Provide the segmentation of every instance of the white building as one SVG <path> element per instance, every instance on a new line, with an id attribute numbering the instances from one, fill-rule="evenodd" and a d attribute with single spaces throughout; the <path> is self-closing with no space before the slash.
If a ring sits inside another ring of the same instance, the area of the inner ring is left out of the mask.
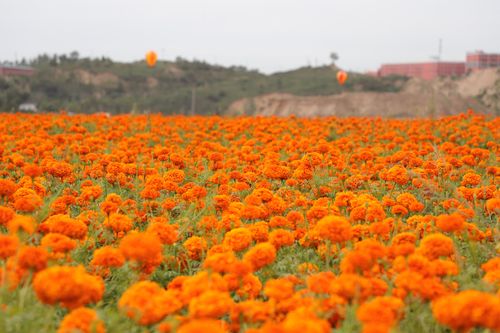
<path id="1" fill-rule="evenodd" d="M 24 112 L 30 112 L 34 113 L 38 112 L 38 110 L 36 104 L 32 103 L 23 103 L 19 105 L 18 110 Z"/>

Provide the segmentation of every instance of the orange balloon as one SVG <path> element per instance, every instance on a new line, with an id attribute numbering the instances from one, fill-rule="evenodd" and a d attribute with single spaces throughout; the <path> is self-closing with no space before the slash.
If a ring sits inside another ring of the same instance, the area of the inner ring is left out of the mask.
<path id="1" fill-rule="evenodd" d="M 340 85 L 343 85 L 346 81 L 348 77 L 348 74 L 344 71 L 340 71 L 338 72 L 337 73 L 337 79 Z"/>
<path id="2" fill-rule="evenodd" d="M 150 51 L 146 53 L 146 61 L 149 67 L 154 67 L 157 61 L 157 55 L 154 51 Z"/>

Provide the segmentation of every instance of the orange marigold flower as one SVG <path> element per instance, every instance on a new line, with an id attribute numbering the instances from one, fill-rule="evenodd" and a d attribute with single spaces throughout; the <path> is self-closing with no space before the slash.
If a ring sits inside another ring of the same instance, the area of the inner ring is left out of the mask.
<path id="1" fill-rule="evenodd" d="M 475 193 L 477 199 L 485 200 L 493 198 L 495 194 L 496 188 L 495 184 L 490 186 L 487 186 L 476 188 Z"/>
<path id="2" fill-rule="evenodd" d="M 343 273 L 356 273 L 358 269 L 362 272 L 367 271 L 371 268 L 374 263 L 374 259 L 371 257 L 370 253 L 364 251 L 356 250 L 348 252 L 342 260 L 340 264 L 340 268 Z"/>
<path id="3" fill-rule="evenodd" d="M 9 179 L 0 179 L 0 197 L 9 197 L 15 193 L 17 189 L 17 187 L 16 183 Z"/>
<path id="4" fill-rule="evenodd" d="M 133 226 L 133 222 L 131 218 L 125 215 L 117 213 L 111 213 L 104 223 L 104 225 L 110 228 L 116 233 L 123 232 L 127 232 L 131 230 Z"/>
<path id="5" fill-rule="evenodd" d="M 15 211 L 11 208 L 10 207 L 0 206 L 0 226 L 7 226 L 9 221 L 13 219 L 15 215 Z"/>
<path id="6" fill-rule="evenodd" d="M 476 224 L 472 223 L 466 223 L 468 222 L 464 223 L 465 227 L 464 229 L 467 231 L 468 236 L 470 240 L 476 241 L 480 241 L 484 239 L 485 237 L 485 233 L 478 228 Z"/>
<path id="7" fill-rule="evenodd" d="M 142 325 L 149 325 L 154 324 L 160 321 L 166 316 L 175 312 L 182 308 L 182 302 L 178 299 L 176 291 L 166 290 L 154 282 L 150 281 L 141 281 L 133 285 L 126 290 L 118 301 L 118 306 L 120 310 L 124 311 L 127 316 L 135 320 Z"/>
<path id="8" fill-rule="evenodd" d="M 332 329 L 330 325 L 326 320 L 318 318 L 314 311 L 306 307 L 300 307 L 295 310 L 288 313 L 286 319 L 284 320 L 282 325 L 284 332 L 297 333 L 305 332 L 318 333 L 329 333 Z"/>
<path id="9" fill-rule="evenodd" d="M 356 196 L 353 192 L 349 191 L 345 192 L 337 192 L 335 196 L 335 198 L 334 205 L 338 207 L 346 207 L 350 205 L 350 200 L 354 199 Z"/>
<path id="10" fill-rule="evenodd" d="M 163 244 L 168 245 L 172 245 L 177 241 L 178 237 L 178 225 L 174 224 L 170 224 L 163 222 L 153 222 L 147 227 L 147 232 L 151 232 L 156 234 L 160 239 Z"/>
<path id="11" fill-rule="evenodd" d="M 207 243 L 205 239 L 201 237 L 197 236 L 193 236 L 189 238 L 183 243 L 183 247 L 188 251 L 188 256 L 193 260 L 200 260 L 203 253 L 207 248 Z"/>
<path id="12" fill-rule="evenodd" d="M 418 212 L 422 211 L 425 207 L 424 205 L 417 200 L 413 194 L 409 193 L 403 193 L 396 198 L 397 203 L 401 204 L 402 205 L 409 210 L 413 212 Z"/>
<path id="13" fill-rule="evenodd" d="M 484 281 L 493 285 L 495 285 L 500 286 L 500 270 L 494 270 L 496 271 L 491 271 L 486 273 L 483 278 L 483 282 Z"/>
<path id="14" fill-rule="evenodd" d="M 197 228 L 201 230 L 208 231 L 214 230 L 217 228 L 218 222 L 216 217 L 211 215 L 206 215 L 201 218 L 198 222 L 196 226 Z"/>
<path id="15" fill-rule="evenodd" d="M 189 315 L 193 318 L 211 318 L 215 319 L 220 317 L 228 313 L 233 305 L 233 301 L 228 292 L 213 290 L 209 290 L 190 300 L 189 307 Z"/>
<path id="16" fill-rule="evenodd" d="M 291 227 L 294 228 L 298 226 L 301 226 L 304 221 L 304 217 L 303 214 L 297 211 L 291 211 L 287 213 L 286 218 L 292 225 Z"/>
<path id="17" fill-rule="evenodd" d="M 122 199 L 118 194 L 114 193 L 109 193 L 106 197 L 104 201 L 101 205 L 101 210 L 102 208 L 104 212 L 108 214 L 112 212 L 116 212 L 116 211 L 122 203 Z M 107 204 L 106 206 L 113 209 L 106 210 L 102 205 L 105 205 L 103 204 Z"/>
<path id="18" fill-rule="evenodd" d="M 466 290 L 456 294 L 451 294 L 440 298 L 432 303 L 432 312 L 437 321 L 447 326 L 456 331 L 469 331 L 473 328 L 478 327 L 488 328 L 494 331 L 500 330 L 500 296 L 489 294 L 484 292 L 472 290 Z"/>
<path id="19" fill-rule="evenodd" d="M 283 199 L 277 196 L 274 196 L 270 201 L 265 204 L 267 208 L 271 214 L 281 214 L 286 210 L 287 206 L 287 205 Z"/>
<path id="20" fill-rule="evenodd" d="M 392 181 L 400 185 L 404 185 L 408 183 L 410 179 L 410 178 L 406 169 L 406 168 L 400 165 L 395 165 L 387 171 L 387 176 L 386 174 L 387 180 L 388 180 Z"/>
<path id="21" fill-rule="evenodd" d="M 8 223 L 7 227 L 10 233 L 16 233 L 20 230 L 21 230 L 29 234 L 33 234 L 35 231 L 36 227 L 36 223 L 33 217 L 31 216 L 21 215 L 15 214 L 14 218 L 11 219 Z"/>
<path id="22" fill-rule="evenodd" d="M 0 259 L 6 259 L 16 254 L 17 250 L 19 246 L 19 240 L 17 236 L 13 235 L 8 235 L 0 234 Z"/>
<path id="23" fill-rule="evenodd" d="M 436 226 L 441 230 L 445 232 L 450 232 L 459 231 L 463 229 L 464 228 L 465 220 L 460 214 L 456 213 L 449 215 L 439 215 L 436 219 Z"/>
<path id="24" fill-rule="evenodd" d="M 389 219 L 385 219 L 382 221 L 371 223 L 369 226 L 369 231 L 373 234 L 381 237 L 384 239 L 388 239 L 393 226 L 392 220 L 390 217 Z"/>
<path id="25" fill-rule="evenodd" d="M 97 314 L 94 310 L 87 308 L 80 307 L 72 311 L 65 316 L 61 322 L 59 327 L 57 333 L 72 333 L 76 331 L 83 333 L 104 333 L 106 332 L 104 324 L 99 318 Z"/>
<path id="26" fill-rule="evenodd" d="M 242 223 L 238 215 L 236 214 L 230 213 L 226 213 L 228 214 L 223 214 L 221 220 L 217 222 L 216 229 L 219 230 L 230 231 L 231 229 L 241 227 Z M 229 212 L 231 209 L 230 207 Z"/>
<path id="27" fill-rule="evenodd" d="M 266 242 L 267 243 L 261 243 L 257 244 L 247 251 L 244 256 L 243 260 L 248 262 L 252 265 L 254 272 L 265 266 L 271 264 L 275 260 L 276 256 L 276 251 L 275 247 L 271 244 Z"/>
<path id="28" fill-rule="evenodd" d="M 121 267 L 125 262 L 125 257 L 119 249 L 114 248 L 110 246 L 105 246 L 95 250 L 93 254 L 93 258 L 89 264 L 93 266 L 112 267 Z"/>
<path id="29" fill-rule="evenodd" d="M 20 188 L 13 194 L 14 202 L 14 207 L 18 212 L 22 212 L 29 213 L 34 211 L 42 206 L 43 202 L 39 195 L 34 191 L 30 189 L 24 188 Z"/>
<path id="30" fill-rule="evenodd" d="M 226 210 L 229 206 L 231 202 L 231 197 L 227 195 L 217 195 L 213 197 L 214 203 L 214 205 L 217 210 L 222 211 Z"/>
<path id="31" fill-rule="evenodd" d="M 491 259 L 485 263 L 481 265 L 481 267 L 485 272 L 489 272 L 497 270 L 500 270 L 500 257 L 496 257 Z"/>
<path id="32" fill-rule="evenodd" d="M 259 295 L 262 288 L 262 284 L 259 279 L 258 277 L 253 274 L 246 274 L 241 280 L 240 287 L 237 291 L 236 293 L 241 297 L 246 298 L 255 298 Z"/>
<path id="33" fill-rule="evenodd" d="M 48 172 L 52 175 L 56 177 L 62 178 L 67 177 L 72 174 L 72 166 L 68 163 L 61 161 L 55 161 L 50 164 L 48 168 Z"/>
<path id="34" fill-rule="evenodd" d="M 126 259 L 129 260 L 135 261 L 141 264 L 143 269 L 153 269 L 161 263 L 163 247 L 161 241 L 155 234 L 147 232 L 134 232 L 126 235 L 120 242 L 119 249 Z"/>
<path id="35" fill-rule="evenodd" d="M 88 226 L 92 223 L 94 223 L 97 221 L 98 217 L 98 213 L 96 211 L 92 211 L 90 210 L 88 211 L 84 211 L 79 214 L 76 218 L 84 223 Z"/>
<path id="36" fill-rule="evenodd" d="M 268 297 L 275 300 L 280 301 L 290 298 L 294 293 L 294 284 L 290 281 L 281 277 L 280 279 L 271 279 L 266 282 L 264 289 L 264 294 Z"/>
<path id="37" fill-rule="evenodd" d="M 386 214 L 382 205 L 378 203 L 372 202 L 367 206 L 365 217 L 367 221 L 373 222 L 377 221 L 381 221 L 386 218 Z"/>
<path id="38" fill-rule="evenodd" d="M 256 242 L 266 242 L 268 241 L 269 233 L 269 226 L 267 222 L 261 221 L 245 226 L 250 230 L 252 237 L 252 239 Z"/>
<path id="39" fill-rule="evenodd" d="M 363 332 L 373 332 L 375 331 L 369 328 L 376 327 L 379 329 L 374 332 L 388 332 L 396 323 L 403 312 L 404 304 L 402 300 L 396 297 L 384 296 L 380 296 L 362 304 L 358 309 L 356 313 L 357 318 L 363 323 Z"/>
<path id="40" fill-rule="evenodd" d="M 201 271 L 196 274 L 192 276 L 182 277 L 178 277 L 172 281 L 167 288 L 171 289 L 175 287 L 174 281 L 177 280 L 177 284 L 181 284 L 176 288 L 181 290 L 180 298 L 184 304 L 188 304 L 191 299 L 200 295 L 208 290 L 212 290 L 227 291 L 228 287 L 227 283 L 220 274 L 213 272 Z"/>
<path id="41" fill-rule="evenodd" d="M 289 222 L 285 217 L 281 216 L 273 216 L 270 220 L 268 224 L 271 228 L 287 227 L 289 223 Z"/>
<path id="42" fill-rule="evenodd" d="M 305 262 L 298 265 L 297 270 L 299 273 L 307 275 L 319 272 L 319 270 L 318 266 L 312 263 L 306 262 Z"/>
<path id="43" fill-rule="evenodd" d="M 168 170 L 164 177 L 167 181 L 170 181 L 176 183 L 180 183 L 184 181 L 185 175 L 184 171 L 179 169 Z"/>
<path id="44" fill-rule="evenodd" d="M 209 253 L 203 263 L 203 268 L 210 269 L 215 272 L 220 273 L 226 273 L 232 271 L 232 267 L 235 265 L 238 260 L 234 253 L 231 250 L 226 252 L 218 253 L 211 254 Z"/>
<path id="45" fill-rule="evenodd" d="M 338 216 L 326 216 L 320 220 L 314 228 L 320 237 L 333 243 L 339 243 L 344 242 L 350 240 L 352 236 L 352 232 L 351 225 L 348 220 L 342 217 Z"/>
<path id="46" fill-rule="evenodd" d="M 480 184 L 481 180 L 481 176 L 475 173 L 471 172 L 467 173 L 463 176 L 461 183 L 462 186 L 476 186 Z"/>
<path id="47" fill-rule="evenodd" d="M 279 179 L 283 180 L 289 178 L 291 174 L 291 172 L 290 168 L 276 164 L 266 164 L 263 169 L 263 173 L 267 178 L 274 179 Z"/>
<path id="48" fill-rule="evenodd" d="M 47 266 L 48 257 L 48 253 L 45 248 L 41 247 L 29 246 L 20 249 L 18 254 L 17 261 L 18 259 L 18 264 L 21 268 L 28 269 L 32 269 L 35 271 L 39 271 L 43 269 Z"/>
<path id="49" fill-rule="evenodd" d="M 239 260 L 232 264 L 229 268 L 229 272 L 239 277 L 242 277 L 252 272 L 252 266 L 249 262 L 241 260 Z"/>
<path id="50" fill-rule="evenodd" d="M 434 275 L 439 276 L 456 275 L 459 273 L 459 269 L 456 263 L 452 261 L 448 260 L 447 260 L 438 259 L 431 262 L 431 267 Z"/>
<path id="51" fill-rule="evenodd" d="M 364 239 L 364 240 L 357 242 L 354 247 L 355 250 L 369 253 L 370 256 L 375 259 L 380 259 L 385 257 L 387 253 L 386 248 L 382 243 L 374 239 Z"/>
<path id="52" fill-rule="evenodd" d="M 273 303 L 250 299 L 237 303 L 231 316 L 233 318 L 239 318 L 241 315 L 245 322 L 252 323 L 264 322 L 272 316 L 274 312 L 274 308 Z"/>
<path id="53" fill-rule="evenodd" d="M 71 218 L 67 215 L 58 214 L 51 216 L 40 225 L 40 228 L 44 231 L 52 233 L 58 233 L 74 239 L 83 239 L 86 237 L 88 229 L 87 225 L 81 221 Z"/>
<path id="54" fill-rule="evenodd" d="M 268 215 L 267 211 L 262 207 L 264 206 L 250 205 L 245 205 L 242 209 L 241 213 L 241 217 L 247 219 L 251 220 L 254 219 L 262 219 L 267 217 Z"/>
<path id="55" fill-rule="evenodd" d="M 427 236 L 423 238 L 417 251 L 430 259 L 436 259 L 442 256 L 448 256 L 452 255 L 455 251 L 453 241 L 452 239 L 440 233 L 436 233 Z"/>
<path id="56" fill-rule="evenodd" d="M 397 204 L 391 207 L 391 213 L 395 215 L 400 215 L 404 216 L 408 215 L 409 212 L 407 208 L 402 205 Z"/>
<path id="57" fill-rule="evenodd" d="M 485 207 L 485 211 L 489 214 L 495 214 L 500 215 L 500 198 L 491 198 L 486 201 Z"/>
<path id="58" fill-rule="evenodd" d="M 228 246 L 228 245 L 221 243 L 223 244 L 216 244 L 211 247 L 207 252 L 207 257 L 216 254 L 222 253 L 233 252 L 231 247 Z"/>
<path id="59" fill-rule="evenodd" d="M 250 230 L 246 228 L 235 228 L 225 234 L 223 243 L 228 246 L 234 251 L 241 251 L 247 248 L 251 245 L 252 239 L 252 234 Z"/>
<path id="60" fill-rule="evenodd" d="M 145 187 L 140 193 L 141 198 L 147 199 L 150 200 L 154 200 L 161 196 L 161 192 L 156 189 L 152 187 Z"/>
<path id="61" fill-rule="evenodd" d="M 104 283 L 100 277 L 95 276 L 88 274 L 82 266 L 75 267 L 63 266 L 53 266 L 37 273 L 33 280 L 33 287 L 39 300 L 44 303 L 52 305 L 59 303 L 66 308 L 73 309 L 91 303 L 98 302 L 102 297 L 105 288 Z"/>
<path id="62" fill-rule="evenodd" d="M 76 241 L 62 234 L 48 233 L 41 240 L 41 246 L 45 248 L 49 249 L 53 252 L 58 253 L 65 253 L 70 251 L 74 249 L 77 245 Z"/>
<path id="63" fill-rule="evenodd" d="M 269 243 L 270 243 L 277 249 L 279 249 L 284 246 L 290 246 L 294 244 L 295 240 L 294 234 L 291 231 L 283 229 L 276 229 L 269 233 Z"/>
<path id="64" fill-rule="evenodd" d="M 404 232 L 398 234 L 393 237 L 391 243 L 392 245 L 411 244 L 415 244 L 417 238 L 415 234 L 408 232 Z"/>
<path id="65" fill-rule="evenodd" d="M 187 322 L 181 325 L 177 331 L 177 333 L 197 333 L 201 332 L 208 333 L 227 333 L 228 331 L 222 321 L 215 320 L 211 319 L 198 319 Z"/>
<path id="66" fill-rule="evenodd" d="M 372 282 L 368 279 L 362 276 L 356 274 L 346 273 L 342 273 L 328 286 L 329 292 L 337 295 L 342 297 L 346 299 L 353 299 L 364 300 L 372 294 Z"/>

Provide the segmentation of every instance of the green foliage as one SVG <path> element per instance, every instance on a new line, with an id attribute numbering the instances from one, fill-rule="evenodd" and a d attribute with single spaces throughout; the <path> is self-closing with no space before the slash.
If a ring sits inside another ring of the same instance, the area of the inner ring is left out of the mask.
<path id="1" fill-rule="evenodd" d="M 38 302 L 35 294 L 29 283 L 17 289 L 13 292 L 4 287 L 0 287 L 0 304 L 9 304 L 5 311 L 0 313 L 0 332 L 55 332 L 59 322 L 64 315 L 62 309 L 43 305 L 42 303 Z"/>

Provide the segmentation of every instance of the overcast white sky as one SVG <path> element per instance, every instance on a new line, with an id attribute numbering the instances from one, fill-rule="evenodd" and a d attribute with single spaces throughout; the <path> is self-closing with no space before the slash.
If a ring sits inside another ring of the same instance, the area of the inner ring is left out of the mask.
<path id="1" fill-rule="evenodd" d="M 0 0 L 0 60 L 31 58 L 41 53 L 68 53 L 76 49 L 83 56 L 108 56 L 115 60 L 126 61 L 142 59 L 147 50 L 152 49 L 157 51 L 161 59 L 173 60 L 178 56 L 226 65 L 242 65 L 268 73 L 296 68 L 307 64 L 318 65 L 328 62 L 330 51 L 336 51 L 340 57 L 338 65 L 346 69 L 359 71 L 374 70 L 382 63 L 393 62 L 426 61 L 437 53 L 439 37 L 443 39 L 443 59 L 462 61 L 467 51 L 481 49 L 492 52 L 500 52 L 500 0 L 495 0 Z"/>

